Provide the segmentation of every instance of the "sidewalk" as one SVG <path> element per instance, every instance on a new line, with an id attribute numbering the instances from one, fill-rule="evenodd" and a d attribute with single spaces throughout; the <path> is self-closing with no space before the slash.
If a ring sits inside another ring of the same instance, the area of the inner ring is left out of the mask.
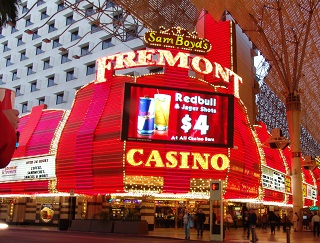
<path id="1" fill-rule="evenodd" d="M 257 228 L 256 230 L 257 236 L 259 240 L 258 243 L 273 243 L 277 242 L 288 243 L 303 243 L 320 242 L 320 237 L 313 237 L 313 232 L 307 231 L 293 232 L 293 230 L 289 233 L 290 241 L 287 241 L 287 233 L 282 231 L 282 229 L 276 232 L 273 236 L 270 231 L 270 228 L 264 230 Z M 177 229 L 171 228 L 157 228 L 153 231 L 149 231 L 149 234 L 145 235 L 137 235 L 140 237 L 151 238 L 174 239 L 186 241 L 185 240 L 184 232 L 182 228 Z M 233 228 L 226 231 L 226 236 L 223 242 L 230 243 L 234 242 L 241 243 L 249 243 L 252 238 L 247 238 L 246 232 L 244 232 L 243 228 L 233 229 Z M 46 226 L 37 226 L 15 225 L 10 225 L 8 229 L 16 230 L 49 231 L 59 231 L 58 227 Z M 208 230 L 204 231 L 203 237 L 197 236 L 197 230 L 192 228 L 191 231 L 191 242 L 210 242 L 210 236 Z M 135 235 L 131 235 L 131 237 L 137 236 Z"/>

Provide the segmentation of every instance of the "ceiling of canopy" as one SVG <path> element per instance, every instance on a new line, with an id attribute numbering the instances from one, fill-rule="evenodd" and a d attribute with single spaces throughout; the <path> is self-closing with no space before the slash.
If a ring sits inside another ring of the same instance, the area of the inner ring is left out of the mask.
<path id="1" fill-rule="evenodd" d="M 223 15 L 230 14 L 236 22 L 243 30 L 269 63 L 271 68 L 265 81 L 282 101 L 290 93 L 299 92 L 301 101 L 301 123 L 313 137 L 320 143 L 320 135 L 318 123 L 320 119 L 320 92 L 319 77 L 320 57 L 319 53 L 320 41 L 320 21 L 319 16 L 320 0 L 258 0 L 254 1 L 242 0 L 145 0 L 141 1 L 123 0 L 115 0 L 115 2 L 132 13 L 148 28 L 155 29 L 162 25 L 167 28 L 174 26 L 180 26 L 188 30 L 193 31 L 201 11 L 204 7 L 216 20 L 220 20 Z"/>

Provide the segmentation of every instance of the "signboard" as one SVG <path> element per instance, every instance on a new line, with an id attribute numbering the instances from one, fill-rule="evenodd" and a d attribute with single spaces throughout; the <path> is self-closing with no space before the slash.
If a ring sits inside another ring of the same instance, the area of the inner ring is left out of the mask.
<path id="1" fill-rule="evenodd" d="M 55 156 L 51 155 L 47 155 L 49 156 L 33 157 L 22 159 L 12 160 L 6 168 L 1 169 L 0 182 L 23 181 L 35 180 L 48 179 L 56 178 L 55 165 Z"/>
<path id="2" fill-rule="evenodd" d="M 269 168 L 262 166 L 262 184 L 263 188 L 285 192 L 286 186 L 286 178 L 285 174 L 278 171 L 273 170 Z"/>
<path id="3" fill-rule="evenodd" d="M 208 92 L 203 92 L 181 89 L 175 89 L 152 86 L 127 83 L 125 87 L 125 98 L 123 114 L 122 135 L 122 140 L 127 140 L 171 143 L 201 145 L 221 147 L 233 147 L 233 95 Z"/>
<path id="4" fill-rule="evenodd" d="M 316 187 L 314 187 L 310 185 L 307 184 L 307 198 L 315 200 L 317 199 L 317 191 Z"/>

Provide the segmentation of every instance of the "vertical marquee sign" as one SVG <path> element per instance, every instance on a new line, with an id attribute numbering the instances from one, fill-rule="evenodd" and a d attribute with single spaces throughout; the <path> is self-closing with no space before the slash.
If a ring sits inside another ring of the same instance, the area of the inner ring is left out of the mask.
<path id="1" fill-rule="evenodd" d="M 184 89 L 177 89 L 127 83 L 125 87 L 125 97 L 123 117 L 122 136 L 122 140 L 127 140 L 157 142 L 173 143 L 227 147 L 233 147 L 233 95 L 208 92 L 203 92 Z"/>

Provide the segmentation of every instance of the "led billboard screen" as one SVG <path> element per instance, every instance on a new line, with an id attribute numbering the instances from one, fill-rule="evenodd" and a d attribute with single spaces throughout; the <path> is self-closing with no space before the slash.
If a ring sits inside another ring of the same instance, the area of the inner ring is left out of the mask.
<path id="1" fill-rule="evenodd" d="M 127 140 L 157 142 L 202 145 L 221 147 L 233 147 L 233 122 L 234 112 L 233 95 L 182 89 L 178 89 L 137 84 L 126 83 L 125 88 L 125 97 L 123 113 L 122 136 L 122 140 Z"/>

